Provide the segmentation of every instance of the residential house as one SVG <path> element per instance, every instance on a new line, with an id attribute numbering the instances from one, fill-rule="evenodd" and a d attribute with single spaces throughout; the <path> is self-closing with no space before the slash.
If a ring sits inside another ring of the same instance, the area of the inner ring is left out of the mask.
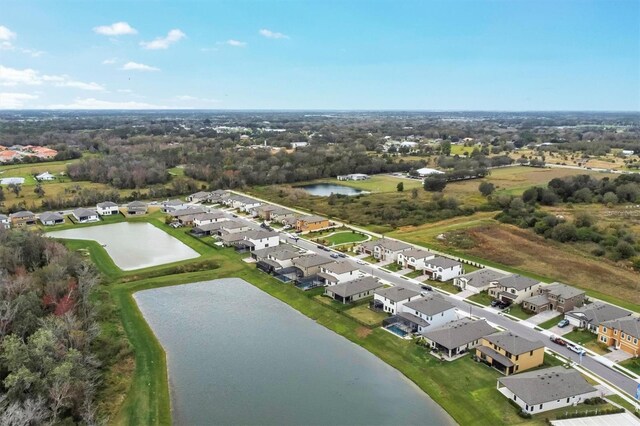
<path id="1" fill-rule="evenodd" d="M 428 168 L 421 168 L 416 170 L 416 173 L 421 177 L 425 177 L 434 174 L 444 174 L 444 172 L 436 169 Z"/>
<path id="2" fill-rule="evenodd" d="M 55 212 L 44 212 L 39 215 L 39 220 L 43 225 L 47 226 L 51 226 L 65 223 L 65 219 L 62 214 Z"/>
<path id="3" fill-rule="evenodd" d="M 273 247 L 263 248 L 265 249 L 256 250 L 251 253 L 251 257 L 257 261 L 268 259 L 271 255 L 278 256 L 279 253 L 284 252 L 290 252 L 298 254 L 299 258 L 302 254 L 298 248 L 289 244 L 283 243 L 277 246 Z M 275 256 L 274 260 L 282 260 Z M 292 266 L 291 264 L 286 266 Z M 294 257 L 289 258 L 293 259 Z"/>
<path id="4" fill-rule="evenodd" d="M 532 415 L 551 410 L 574 406 L 576 404 L 583 402 L 587 399 L 600 396 L 600 392 L 595 387 L 588 383 L 582 375 L 575 369 L 567 369 L 561 366 L 557 366 L 540 370 L 498 378 L 497 389 L 507 398 L 521 407 L 523 411 Z"/>
<path id="5" fill-rule="evenodd" d="M 224 199 L 228 198 L 231 194 L 227 191 L 223 190 L 215 190 L 210 193 L 207 201 L 213 203 L 217 204 L 222 203 Z"/>
<path id="6" fill-rule="evenodd" d="M 196 226 L 195 224 L 195 220 L 207 213 L 201 213 L 181 215 L 177 217 L 177 222 L 183 225 L 184 226 Z M 187 209 L 182 209 L 185 210 L 189 210 Z"/>
<path id="7" fill-rule="evenodd" d="M 212 235 L 217 235 L 222 227 L 222 222 L 214 222 L 212 223 L 208 223 L 196 226 L 190 231 L 192 235 L 198 237 L 202 237 Z"/>
<path id="8" fill-rule="evenodd" d="M 425 272 L 431 276 L 431 279 L 438 280 L 443 282 L 448 281 L 464 273 L 463 267 L 461 263 L 452 259 L 440 256 L 438 256 L 431 259 L 425 260 L 425 266 L 426 264 Z"/>
<path id="9" fill-rule="evenodd" d="M 603 322 L 599 325 L 598 332 L 598 341 L 616 349 L 619 349 L 635 357 L 640 356 L 640 318 L 632 316 Z"/>
<path id="10" fill-rule="evenodd" d="M 338 174 L 337 179 L 341 181 L 355 181 L 366 180 L 370 178 L 370 176 L 366 174 L 362 174 L 356 173 L 354 174 L 343 175 L 339 175 Z"/>
<path id="11" fill-rule="evenodd" d="M 126 209 L 127 215 L 131 216 L 138 215 L 143 215 L 147 213 L 147 211 L 148 207 L 146 203 L 141 201 L 134 201 L 127 204 Z"/>
<path id="12" fill-rule="evenodd" d="M 220 226 L 218 234 L 221 235 L 232 233 L 239 233 L 248 231 L 251 229 L 246 223 L 235 220 L 226 220 L 228 221 L 217 222 Z"/>
<path id="13" fill-rule="evenodd" d="M 297 232 L 308 232 L 315 231 L 328 228 L 331 226 L 330 221 L 326 218 L 314 215 L 310 215 L 297 218 L 295 226 Z"/>
<path id="14" fill-rule="evenodd" d="M 383 287 L 383 284 L 373 277 L 363 277 L 354 280 L 345 282 L 325 288 L 324 294 L 343 304 L 351 303 L 373 295 L 374 291 Z"/>
<path id="15" fill-rule="evenodd" d="M 431 329 L 422 334 L 433 351 L 444 352 L 449 359 L 463 353 L 479 345 L 482 338 L 498 331 L 484 320 L 473 320 L 469 318 L 462 318 Z"/>
<path id="16" fill-rule="evenodd" d="M 237 245 L 250 251 L 259 250 L 270 247 L 278 246 L 280 242 L 279 234 L 278 232 L 262 230 L 252 230 L 242 233 L 243 241 Z"/>
<path id="17" fill-rule="evenodd" d="M 0 215 L 0 229 L 9 229 L 11 225 L 10 226 L 10 221 L 8 216 L 1 214 Z"/>
<path id="18" fill-rule="evenodd" d="M 283 224 L 284 226 L 283 220 L 288 219 L 292 221 L 291 227 L 295 226 L 296 219 L 295 218 L 296 214 L 292 211 L 288 210 L 284 208 L 278 208 L 270 212 L 270 216 L 268 220 Z"/>
<path id="19" fill-rule="evenodd" d="M 119 208 L 117 204 L 113 202 L 107 201 L 106 202 L 102 202 L 97 204 L 96 206 L 96 210 L 99 215 L 102 216 L 114 215 L 119 214 Z"/>
<path id="20" fill-rule="evenodd" d="M 484 269 L 480 269 L 454 278 L 453 285 L 463 290 L 468 290 L 476 294 L 487 290 L 491 285 L 491 283 L 510 275 L 490 269 Z"/>
<path id="21" fill-rule="evenodd" d="M 519 275 L 510 275 L 492 282 L 488 292 L 490 296 L 501 301 L 516 304 L 518 304 L 524 300 L 537 294 L 538 288 L 543 284 L 537 280 Z"/>
<path id="22" fill-rule="evenodd" d="M 80 208 L 73 210 L 72 214 L 78 223 L 85 223 L 96 222 L 100 220 L 98 213 L 95 210 L 83 208 Z"/>
<path id="23" fill-rule="evenodd" d="M 201 207 L 187 207 L 189 208 L 180 209 L 168 212 L 169 216 L 170 216 L 178 221 L 185 216 L 191 216 L 190 222 L 193 222 L 194 216 L 206 213 L 206 210 Z"/>
<path id="24" fill-rule="evenodd" d="M 309 276 L 316 275 L 320 272 L 320 268 L 325 265 L 334 261 L 331 258 L 322 256 L 317 254 L 310 254 L 293 259 L 292 263 L 293 267 L 299 269 L 302 275 L 306 277 Z"/>
<path id="25" fill-rule="evenodd" d="M 296 247 L 286 244 L 281 244 L 278 246 L 265 248 L 251 252 L 251 257 L 257 260 L 256 266 L 263 271 L 269 273 L 279 272 L 283 270 L 292 271 L 297 271 L 294 275 L 296 277 L 299 275 L 298 270 L 293 267 L 292 260 L 302 256 L 302 253 L 296 249 Z"/>
<path id="26" fill-rule="evenodd" d="M 623 318 L 631 315 L 631 312 L 613 305 L 603 302 L 597 301 L 592 303 L 565 313 L 564 319 L 567 319 L 572 326 L 580 328 L 585 328 L 593 333 L 597 333 L 599 325 L 604 322 Z"/>
<path id="27" fill-rule="evenodd" d="M 245 212 L 249 212 L 250 209 L 255 208 L 261 205 L 262 203 L 254 199 L 245 196 L 237 195 L 232 195 L 228 197 L 221 200 L 226 205 L 231 207 L 237 210 Z"/>
<path id="28" fill-rule="evenodd" d="M 420 293 L 403 287 L 396 286 L 377 290 L 374 294 L 374 308 L 380 309 L 383 311 L 394 315 L 399 312 L 401 307 L 406 303 L 421 297 Z"/>
<path id="29" fill-rule="evenodd" d="M 508 331 L 505 331 L 482 337 L 480 345 L 476 349 L 476 356 L 482 361 L 493 367 L 505 375 L 508 375 L 525 371 L 542 365 L 544 361 L 544 343 L 540 341 L 532 341 Z"/>
<path id="30" fill-rule="evenodd" d="M 297 221 L 297 220 L 299 216 L 294 214 L 293 215 L 289 215 L 282 217 L 277 220 L 278 223 L 280 223 L 286 227 L 284 228 L 295 228 Z"/>
<path id="31" fill-rule="evenodd" d="M 227 220 L 225 213 L 218 211 L 214 212 L 206 213 L 199 214 L 194 216 L 193 223 L 196 226 L 201 226 L 207 224 L 213 223 L 220 222 Z"/>
<path id="32" fill-rule="evenodd" d="M 359 276 L 360 274 L 359 268 L 350 262 L 346 261 L 335 261 L 330 263 L 329 263 L 322 266 L 318 275 L 324 280 L 325 284 L 331 286 L 353 280 Z"/>
<path id="33" fill-rule="evenodd" d="M 302 256 L 302 253 L 291 246 L 288 246 L 282 250 L 272 252 L 267 255 L 267 259 L 273 262 L 275 262 L 279 265 L 284 268 L 293 267 L 293 260 L 298 258 Z"/>
<path id="34" fill-rule="evenodd" d="M 55 179 L 55 176 L 52 174 L 48 172 L 44 172 L 35 176 L 35 179 L 39 181 L 51 181 Z"/>
<path id="35" fill-rule="evenodd" d="M 555 310 L 562 313 L 568 312 L 577 307 L 581 307 L 584 303 L 585 291 L 560 283 L 553 283 L 548 285 L 543 285 L 538 288 L 538 294 L 532 297 L 525 299 L 522 303 L 522 308 L 531 312 L 538 313 L 550 310 Z"/>
<path id="36" fill-rule="evenodd" d="M 422 333 L 430 329 L 440 326 L 457 319 L 455 307 L 441 295 L 436 293 L 431 294 L 405 303 L 400 307 L 400 311 L 397 315 L 403 324 L 412 328 L 414 333 Z"/>
<path id="37" fill-rule="evenodd" d="M 188 208 L 188 204 L 178 199 L 175 199 L 171 200 L 167 200 L 162 202 L 161 205 L 161 211 L 164 213 L 175 212 L 173 211 L 182 210 Z"/>
<path id="38" fill-rule="evenodd" d="M 358 252 L 371 255 L 377 259 L 383 261 L 397 261 L 398 257 L 400 253 L 412 249 L 412 246 L 403 242 L 385 238 L 377 240 L 364 242 L 357 247 Z"/>
<path id="39" fill-rule="evenodd" d="M 426 261 L 434 258 L 435 254 L 426 250 L 421 249 L 411 248 L 411 249 L 398 253 L 397 259 L 397 263 L 404 269 L 408 269 L 417 270 L 421 271 L 426 269 Z"/>
<path id="40" fill-rule="evenodd" d="M 207 202 L 210 198 L 212 193 L 208 192 L 201 191 L 190 195 L 185 198 L 189 202 L 197 203 L 202 202 Z"/>
<path id="41" fill-rule="evenodd" d="M 10 220 L 12 228 L 19 228 L 31 225 L 35 225 L 37 219 L 35 214 L 30 211 L 18 211 L 20 212 L 13 213 L 9 215 Z"/>

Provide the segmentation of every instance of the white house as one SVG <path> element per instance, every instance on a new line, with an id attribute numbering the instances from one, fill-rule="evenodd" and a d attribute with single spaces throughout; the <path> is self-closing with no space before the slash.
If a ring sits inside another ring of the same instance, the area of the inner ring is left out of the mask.
<path id="1" fill-rule="evenodd" d="M 492 282 L 488 292 L 489 295 L 494 298 L 509 303 L 518 304 L 525 299 L 533 296 L 538 293 L 538 289 L 543 284 L 537 280 L 519 275 L 516 274 L 505 277 Z"/>
<path id="2" fill-rule="evenodd" d="M 480 269 L 454 278 L 453 285 L 463 290 L 468 290 L 475 294 L 479 293 L 488 289 L 491 285 L 491 283 L 509 275 L 507 274 L 486 268 L 484 269 Z"/>
<path id="3" fill-rule="evenodd" d="M 338 174 L 337 179 L 343 181 L 354 181 L 365 180 L 370 178 L 370 176 L 366 174 L 362 174 L 356 173 L 354 174 L 343 175 L 339 175 Z"/>
<path id="4" fill-rule="evenodd" d="M 443 174 L 445 173 L 441 171 L 436 169 L 428 168 L 421 168 L 416 170 L 416 173 L 421 177 L 423 177 L 434 174 Z"/>
<path id="5" fill-rule="evenodd" d="M 426 270 L 426 261 L 434 258 L 435 254 L 431 252 L 425 250 L 412 248 L 408 250 L 398 253 L 397 258 L 397 263 L 403 268 L 407 268 L 415 270 Z"/>
<path id="6" fill-rule="evenodd" d="M 217 222 L 220 223 L 220 233 L 234 233 L 245 232 L 250 230 L 249 226 L 241 222 L 234 220 L 226 220 L 228 221 Z"/>
<path id="7" fill-rule="evenodd" d="M 302 141 L 298 142 L 290 142 L 291 148 L 295 149 L 308 146 L 309 143 L 305 141 Z"/>
<path id="8" fill-rule="evenodd" d="M 262 203 L 254 199 L 248 197 L 242 196 L 234 195 L 222 200 L 223 203 L 230 206 L 235 209 L 246 212 L 261 205 Z"/>
<path id="9" fill-rule="evenodd" d="M 429 273 L 433 279 L 438 280 L 443 282 L 448 281 L 464 273 L 463 267 L 461 263 L 452 259 L 451 259 L 440 256 L 425 260 L 425 271 Z"/>
<path id="10" fill-rule="evenodd" d="M 39 174 L 34 178 L 39 181 L 51 181 L 55 179 L 55 176 L 48 172 L 44 172 L 44 173 Z"/>
<path id="11" fill-rule="evenodd" d="M 587 399 L 600 396 L 600 391 L 588 383 L 580 373 L 574 369 L 567 369 L 561 366 L 557 366 L 545 369 L 517 374 L 499 378 L 497 384 L 498 391 L 521 407 L 523 411 L 531 415 L 555 409 L 572 406 L 582 402 Z"/>
<path id="12" fill-rule="evenodd" d="M 320 270 L 319 276 L 325 280 L 325 284 L 330 286 L 339 284 L 356 279 L 361 275 L 359 268 L 346 261 L 341 261 L 339 262 L 334 262 L 323 265 Z"/>
<path id="13" fill-rule="evenodd" d="M 244 242 L 241 244 L 247 247 L 251 251 L 264 249 L 265 248 L 278 246 L 280 242 L 279 233 L 273 231 L 255 230 L 246 232 L 244 236 Z"/>
<path id="14" fill-rule="evenodd" d="M 167 200 L 162 202 L 161 205 L 161 211 L 164 213 L 174 212 L 176 211 L 185 209 L 189 207 L 189 205 L 181 200 L 177 199 L 173 199 L 175 200 Z"/>
<path id="15" fill-rule="evenodd" d="M 78 208 L 73 211 L 72 214 L 75 218 L 78 223 L 85 223 L 96 222 L 100 220 L 97 212 L 94 210 L 82 208 Z"/>
<path id="16" fill-rule="evenodd" d="M 47 226 L 51 226 L 65 223 L 65 219 L 62 214 L 55 212 L 44 212 L 39 215 L 39 220 L 43 225 Z"/>
<path id="17" fill-rule="evenodd" d="M 416 321 L 417 329 L 417 333 L 422 333 L 428 329 L 435 328 L 457 319 L 456 311 L 454 306 L 443 298 L 440 294 L 433 293 L 428 296 L 418 298 L 404 304 L 400 309 L 400 313 L 406 313 L 419 318 L 424 321 Z"/>
<path id="18" fill-rule="evenodd" d="M 0 229 L 9 229 L 10 227 L 10 221 L 8 216 L 1 214 L 0 215 Z"/>
<path id="19" fill-rule="evenodd" d="M 227 219 L 225 213 L 217 211 L 219 212 L 204 213 L 194 216 L 193 222 L 195 226 L 200 226 L 212 223 L 215 223 L 224 221 Z"/>
<path id="20" fill-rule="evenodd" d="M 374 307 L 375 307 L 391 314 L 396 314 L 402 306 L 406 303 L 421 297 L 419 293 L 415 291 L 401 287 L 394 286 L 393 287 L 376 290 L 374 294 Z"/>
<path id="21" fill-rule="evenodd" d="M 97 204 L 96 206 L 96 210 L 99 215 L 102 216 L 112 215 L 119 214 L 119 209 L 117 204 L 113 202 L 108 201 L 106 202 L 102 202 Z"/>

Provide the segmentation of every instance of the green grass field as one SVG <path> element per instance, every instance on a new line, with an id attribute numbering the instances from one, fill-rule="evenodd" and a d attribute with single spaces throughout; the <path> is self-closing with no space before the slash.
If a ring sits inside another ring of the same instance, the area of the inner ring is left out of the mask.
<path id="1" fill-rule="evenodd" d="M 489 306 L 491 302 L 494 299 L 485 291 L 472 295 L 467 298 L 467 300 L 473 301 L 480 304 L 485 306 Z"/>
<path id="2" fill-rule="evenodd" d="M 328 183 L 347 186 L 369 192 L 397 192 L 397 187 L 398 183 L 402 182 L 404 187 L 404 191 L 409 191 L 413 188 L 422 188 L 422 183 L 420 180 L 408 179 L 386 175 L 372 175 L 369 179 L 358 181 L 340 181 L 336 179 L 323 179 L 308 183 Z"/>
<path id="3" fill-rule="evenodd" d="M 562 316 L 559 312 L 557 316 L 546 321 L 542 323 L 538 324 L 538 327 L 545 329 L 549 329 L 557 325 L 560 320 L 562 319 Z"/>
<path id="4" fill-rule="evenodd" d="M 336 233 L 327 237 L 324 237 L 324 239 L 334 245 L 353 243 L 359 242 L 367 240 L 367 236 L 361 233 L 349 231 L 343 232 Z"/>

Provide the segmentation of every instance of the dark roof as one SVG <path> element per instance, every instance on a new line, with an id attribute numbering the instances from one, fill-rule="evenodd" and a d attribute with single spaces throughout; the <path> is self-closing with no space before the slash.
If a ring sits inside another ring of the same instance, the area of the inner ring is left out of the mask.
<path id="1" fill-rule="evenodd" d="M 570 299 L 580 295 L 584 295 L 586 292 L 582 290 L 576 288 L 565 284 L 554 282 L 554 283 L 541 287 L 540 290 L 546 292 L 551 295 L 554 295 L 560 298 L 566 299 Z"/>
<path id="2" fill-rule="evenodd" d="M 10 214 L 11 219 L 12 218 L 23 218 L 30 217 L 35 216 L 33 215 L 35 214 L 30 211 L 20 211 Z"/>
<path id="3" fill-rule="evenodd" d="M 375 294 L 386 298 L 394 302 L 399 302 L 419 295 L 421 294 L 413 290 L 402 287 L 395 286 L 393 287 L 387 288 L 375 291 Z"/>
<path id="4" fill-rule="evenodd" d="M 501 364 L 506 367 L 510 367 L 515 364 L 507 357 L 489 347 L 480 345 L 482 346 L 477 346 L 477 350 L 483 354 L 490 357 Z"/>
<path id="5" fill-rule="evenodd" d="M 631 312 L 610 304 L 603 302 L 596 301 L 597 302 L 578 308 L 566 313 L 565 315 L 585 321 L 594 325 L 598 325 L 603 322 L 621 318 L 631 315 Z"/>
<path id="6" fill-rule="evenodd" d="M 328 221 L 328 219 L 320 216 L 314 215 L 311 215 L 307 216 L 303 216 L 296 219 L 307 223 L 316 223 L 326 221 Z"/>
<path id="7" fill-rule="evenodd" d="M 110 201 L 105 201 L 107 202 L 102 202 L 97 204 L 97 207 L 100 208 L 114 207 L 118 207 L 119 206 L 115 203 Z"/>
<path id="8" fill-rule="evenodd" d="M 292 262 L 294 266 L 303 267 L 310 267 L 323 265 L 332 262 L 333 260 L 329 258 L 315 254 L 305 255 L 293 260 Z"/>
<path id="9" fill-rule="evenodd" d="M 477 288 L 481 288 L 487 286 L 492 282 L 508 276 L 507 274 L 490 269 L 481 269 L 459 276 L 458 279 L 464 278 L 467 280 L 466 285 Z"/>
<path id="10" fill-rule="evenodd" d="M 198 216 L 193 219 L 202 220 L 209 220 L 222 218 L 226 217 L 225 213 L 217 211 L 216 212 L 202 213 L 195 216 Z"/>
<path id="11" fill-rule="evenodd" d="M 349 297 L 381 287 L 382 285 L 375 277 L 365 277 L 362 278 L 336 285 L 327 287 L 326 291 L 336 294 L 343 297 Z"/>
<path id="12" fill-rule="evenodd" d="M 140 201 L 133 201 L 127 204 L 127 208 L 139 208 L 143 207 L 146 208 L 147 206 L 148 205 L 144 202 Z"/>
<path id="13" fill-rule="evenodd" d="M 484 337 L 487 341 L 512 354 L 517 355 L 541 348 L 544 348 L 544 344 L 540 341 L 532 341 L 518 335 L 516 335 L 509 331 L 506 331 L 498 333 L 492 334 Z"/>
<path id="14" fill-rule="evenodd" d="M 401 241 L 394 240 L 385 238 L 379 239 L 381 240 L 376 240 L 374 246 L 379 246 L 385 249 L 393 252 L 407 250 L 412 248 L 412 246 L 408 244 Z"/>
<path id="15" fill-rule="evenodd" d="M 95 210 L 83 208 L 79 208 L 74 210 L 73 211 L 74 216 L 78 217 L 85 216 L 97 216 L 97 212 Z"/>
<path id="16" fill-rule="evenodd" d="M 576 369 L 569 369 L 559 366 L 549 368 L 500 378 L 499 382 L 507 388 L 519 398 L 529 405 L 536 405 L 576 396 L 582 395 L 596 391 L 597 389 L 588 383 Z"/>
<path id="17" fill-rule="evenodd" d="M 413 248 L 402 252 L 403 256 L 408 257 L 412 257 L 418 259 L 422 259 L 435 256 L 435 254 L 429 251 L 421 249 L 415 248 Z"/>
<path id="18" fill-rule="evenodd" d="M 41 222 L 45 222 L 53 220 L 53 221 L 64 220 L 64 216 L 62 214 L 55 212 L 45 212 L 40 214 L 39 218 Z"/>
<path id="19" fill-rule="evenodd" d="M 197 207 L 191 207 L 193 208 L 189 208 L 177 210 L 173 212 L 170 212 L 169 215 L 173 217 L 179 217 L 191 215 L 191 216 L 199 214 L 206 213 L 206 212 L 203 208 Z"/>
<path id="20" fill-rule="evenodd" d="M 484 319 L 475 321 L 468 318 L 462 318 L 462 319 L 454 321 L 437 328 L 423 334 L 428 339 L 435 342 L 448 349 L 454 349 L 472 342 L 497 331 L 497 330 L 488 324 Z"/>
<path id="21" fill-rule="evenodd" d="M 454 308 L 452 304 L 446 300 L 441 296 L 437 294 L 433 294 L 428 296 L 417 299 L 409 302 L 404 305 L 406 307 L 429 316 L 433 316 L 437 314 Z"/>
<path id="22" fill-rule="evenodd" d="M 427 264 L 432 265 L 436 267 L 440 267 L 444 269 L 448 269 L 461 265 L 461 263 L 452 259 L 440 256 L 434 258 L 427 261 Z"/>
<path id="23" fill-rule="evenodd" d="M 511 288 L 515 288 L 517 290 L 523 290 L 527 288 L 538 284 L 540 282 L 537 280 L 519 275 L 515 274 L 517 275 L 512 275 L 496 280 L 500 286 Z"/>
<path id="24" fill-rule="evenodd" d="M 406 312 L 400 312 L 395 316 L 402 318 L 419 326 L 424 327 L 428 327 L 430 324 L 425 320 L 413 314 Z"/>
<path id="25" fill-rule="evenodd" d="M 603 322 L 602 325 L 607 327 L 619 330 L 624 333 L 631 336 L 636 338 L 640 338 L 640 318 L 636 317 L 629 317 L 625 318 L 619 319 Z"/>
<path id="26" fill-rule="evenodd" d="M 346 261 L 334 261 L 323 266 L 323 268 L 327 270 L 328 273 L 341 274 L 349 272 L 358 270 L 359 268 L 350 262 Z"/>

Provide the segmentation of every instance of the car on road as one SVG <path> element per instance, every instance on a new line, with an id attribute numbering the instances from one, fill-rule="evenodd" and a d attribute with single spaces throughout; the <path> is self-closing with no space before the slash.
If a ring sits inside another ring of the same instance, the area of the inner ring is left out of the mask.
<path id="1" fill-rule="evenodd" d="M 421 289 L 427 291 L 431 291 L 434 289 L 430 286 L 426 285 L 421 285 Z"/>
<path id="2" fill-rule="evenodd" d="M 235 214 L 231 214 L 231 215 L 233 218 L 237 218 L 239 216 Z"/>
<path id="3" fill-rule="evenodd" d="M 360 265 L 367 265 L 367 262 L 366 262 L 362 260 L 357 260 L 356 263 Z"/>
<path id="4" fill-rule="evenodd" d="M 576 345 L 572 344 L 567 344 L 566 347 L 573 352 L 583 355 L 586 354 L 586 351 L 582 348 Z"/>
<path id="5" fill-rule="evenodd" d="M 317 248 L 322 249 L 324 250 L 325 248 L 323 245 L 319 244 L 318 243 Z"/>
<path id="6" fill-rule="evenodd" d="M 347 255 L 343 253 L 339 253 L 338 256 L 341 258 L 346 258 L 347 256 Z"/>
<path id="7" fill-rule="evenodd" d="M 550 336 L 550 341 L 554 343 L 562 346 L 566 346 L 567 344 L 567 342 L 559 337 L 555 336 L 551 335 L 553 336 Z"/>
<path id="8" fill-rule="evenodd" d="M 557 326 L 560 328 L 563 328 L 569 325 L 569 320 L 567 319 L 562 319 L 562 320 L 558 322 Z"/>
<path id="9" fill-rule="evenodd" d="M 332 253 L 331 252 L 330 257 L 335 259 L 339 258 L 339 255 L 336 253 Z"/>

